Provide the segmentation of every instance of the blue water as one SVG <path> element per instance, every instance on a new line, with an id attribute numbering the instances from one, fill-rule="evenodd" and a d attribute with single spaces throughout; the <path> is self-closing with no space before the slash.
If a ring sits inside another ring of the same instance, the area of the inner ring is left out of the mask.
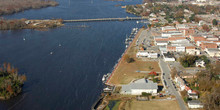
<path id="1" fill-rule="evenodd" d="M 76 23 L 66 23 L 64 27 L 57 28 L 46 31 L 28 30 L 0 31 L 0 63 L 9 62 L 16 67 L 19 68 L 19 73 L 24 73 L 28 77 L 23 89 L 23 93 L 13 99 L 5 101 L 0 101 L 0 110 L 80 110 L 89 110 L 94 102 L 98 97 L 101 92 L 103 86 L 101 80 L 102 76 L 108 72 L 110 72 L 117 61 L 125 49 L 124 42 L 126 35 L 130 33 L 133 27 L 140 27 L 140 24 L 136 25 L 136 21 L 126 21 L 122 22 L 116 21 L 111 22 L 98 22 Z M 67 19 L 90 18 L 118 17 L 135 16 L 126 13 L 124 9 L 113 6 L 121 3 L 122 5 L 127 4 L 132 4 L 141 3 L 141 0 L 128 0 L 124 2 L 116 2 L 101 0 L 89 0 L 55 0 L 61 4 L 56 7 L 51 7 L 35 10 L 29 10 L 16 14 L 4 16 L 5 18 L 14 19 L 18 18 L 37 19 L 45 19 L 58 18 Z M 68 28 L 71 26 L 81 25 L 83 24 L 90 26 L 89 28 Z"/>

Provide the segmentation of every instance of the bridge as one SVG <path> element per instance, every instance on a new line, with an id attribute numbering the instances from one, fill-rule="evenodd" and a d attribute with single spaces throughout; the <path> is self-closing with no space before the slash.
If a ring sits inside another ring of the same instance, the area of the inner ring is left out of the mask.
<path id="1" fill-rule="evenodd" d="M 148 18 L 144 17 L 127 17 L 123 18 L 103 18 L 89 19 L 82 19 L 68 20 L 63 20 L 63 22 L 90 22 L 105 21 L 118 21 L 133 20 L 145 20 Z"/>

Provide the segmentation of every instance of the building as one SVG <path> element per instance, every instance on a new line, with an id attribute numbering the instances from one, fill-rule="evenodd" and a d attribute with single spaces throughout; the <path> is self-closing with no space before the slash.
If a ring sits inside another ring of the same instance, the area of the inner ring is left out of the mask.
<path id="1" fill-rule="evenodd" d="M 194 93 L 188 93 L 188 97 L 192 99 L 198 99 L 198 94 Z"/>
<path id="2" fill-rule="evenodd" d="M 149 53 L 146 51 L 139 51 L 138 53 L 137 51 L 136 57 L 148 57 Z"/>
<path id="3" fill-rule="evenodd" d="M 186 53 L 192 55 L 200 55 L 201 51 L 200 53 L 200 50 L 196 49 L 195 46 L 190 46 L 186 47 Z"/>
<path id="4" fill-rule="evenodd" d="M 217 48 L 219 46 L 215 43 L 209 42 L 201 42 L 201 47 L 204 51 L 206 48 Z"/>
<path id="5" fill-rule="evenodd" d="M 137 51 L 136 57 L 143 57 L 154 58 L 158 58 L 158 54 L 156 53 L 150 53 L 146 51 L 139 51 L 138 53 Z"/>
<path id="6" fill-rule="evenodd" d="M 176 76 L 175 79 L 176 84 L 180 87 L 180 91 L 186 90 L 185 89 L 185 81 L 183 79 L 178 76 Z"/>
<path id="7" fill-rule="evenodd" d="M 155 45 L 160 46 L 164 46 L 168 45 L 168 41 L 155 41 Z"/>
<path id="8" fill-rule="evenodd" d="M 202 60 L 197 60 L 196 63 L 196 67 L 205 67 L 205 62 Z"/>
<path id="9" fill-rule="evenodd" d="M 205 51 L 210 57 L 220 57 L 220 50 L 216 48 L 206 48 Z"/>
<path id="10" fill-rule="evenodd" d="M 157 92 L 157 88 L 158 89 L 157 83 L 154 83 L 154 82 L 144 78 L 137 80 L 127 85 L 122 85 L 122 88 L 120 93 L 123 94 L 137 95 L 141 95 L 143 92 L 154 94 L 158 93 Z"/>
<path id="11" fill-rule="evenodd" d="M 163 32 L 176 31 L 176 28 L 173 26 L 164 26 L 166 27 L 162 27 L 162 32 Z"/>
<path id="12" fill-rule="evenodd" d="M 203 106 L 201 102 L 197 100 L 190 100 L 192 101 L 188 101 L 188 107 L 191 108 L 203 108 Z"/>

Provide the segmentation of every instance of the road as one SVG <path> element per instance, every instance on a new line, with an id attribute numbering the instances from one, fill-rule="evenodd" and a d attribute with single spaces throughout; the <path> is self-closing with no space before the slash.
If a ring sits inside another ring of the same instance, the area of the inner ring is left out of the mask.
<path id="1" fill-rule="evenodd" d="M 171 80 L 170 81 L 171 76 L 170 78 L 171 74 L 170 76 L 170 69 L 169 69 L 167 64 L 168 63 L 164 62 L 161 58 L 159 62 L 162 72 L 163 74 L 164 72 L 163 78 L 164 76 L 164 80 L 165 80 L 167 85 L 167 89 L 170 93 L 171 94 L 175 96 L 177 101 L 178 101 L 180 109 L 183 110 L 187 110 L 187 108 L 182 98 L 178 92 L 176 90 Z"/>

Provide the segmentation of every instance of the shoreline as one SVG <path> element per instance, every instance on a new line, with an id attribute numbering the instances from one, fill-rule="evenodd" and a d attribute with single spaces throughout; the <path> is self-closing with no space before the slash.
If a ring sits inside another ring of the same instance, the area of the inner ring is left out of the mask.
<path id="1" fill-rule="evenodd" d="M 109 82 L 114 74 L 114 73 L 117 69 L 118 67 L 121 63 L 125 55 L 126 53 L 127 55 L 127 51 L 130 49 L 134 42 L 136 42 L 140 35 L 140 33 L 145 29 L 141 28 L 140 27 L 140 31 L 139 29 L 138 32 L 135 36 L 132 42 L 129 46 L 127 49 L 126 47 L 126 49 L 123 53 L 121 58 L 120 59 L 120 60 L 116 65 L 114 69 L 108 79 L 105 84 L 108 85 L 113 85 L 109 83 Z"/>

